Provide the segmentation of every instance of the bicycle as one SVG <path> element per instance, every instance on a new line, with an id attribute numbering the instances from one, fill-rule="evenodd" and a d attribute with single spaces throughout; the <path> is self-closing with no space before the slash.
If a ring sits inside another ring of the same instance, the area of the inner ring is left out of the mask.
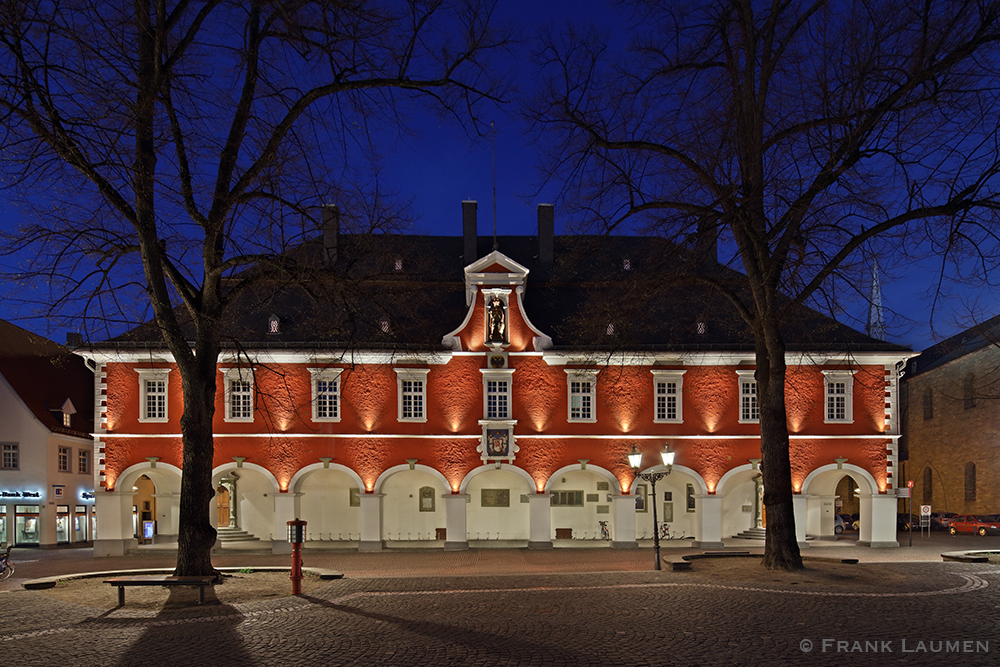
<path id="1" fill-rule="evenodd" d="M 669 523 L 664 522 L 660 524 L 660 539 L 673 540 L 680 540 L 685 539 L 685 532 L 682 530 L 679 536 L 676 531 L 671 532 Z"/>
<path id="2" fill-rule="evenodd" d="M 608 521 L 599 521 L 601 536 L 601 540 L 611 540 L 610 532 L 608 526 Z"/>
<path id="3" fill-rule="evenodd" d="M 0 566 L 2 566 L 2 570 L 0 570 L 0 580 L 6 579 L 12 576 L 15 570 L 15 565 L 10 558 L 10 552 L 12 548 L 10 544 L 2 556 L 0 556 Z"/>

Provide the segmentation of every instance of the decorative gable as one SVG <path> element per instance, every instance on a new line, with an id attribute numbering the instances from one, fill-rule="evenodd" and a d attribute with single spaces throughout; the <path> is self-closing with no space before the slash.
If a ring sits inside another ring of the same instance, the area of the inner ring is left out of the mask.
<path id="1" fill-rule="evenodd" d="M 539 330 L 528 320 L 523 307 L 523 296 L 529 270 L 497 250 L 465 267 L 465 291 L 468 310 L 461 325 L 443 338 L 443 344 L 455 350 L 502 350 L 511 349 L 515 351 L 548 349 L 552 344 L 551 338 Z"/>

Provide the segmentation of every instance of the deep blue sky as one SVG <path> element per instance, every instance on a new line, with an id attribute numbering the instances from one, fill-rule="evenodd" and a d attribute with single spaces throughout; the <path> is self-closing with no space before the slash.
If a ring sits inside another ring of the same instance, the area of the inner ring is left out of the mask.
<path id="1" fill-rule="evenodd" d="M 454 125 L 443 125 L 430 115 L 418 119 L 419 136 L 382 145 L 386 158 L 382 178 L 387 188 L 412 201 L 412 210 L 418 217 L 414 232 L 456 235 L 461 233 L 461 200 L 471 199 L 479 201 L 479 233 L 485 236 L 493 232 L 493 150 L 489 138 L 473 142 Z M 931 303 L 924 298 L 937 267 L 930 262 L 923 266 L 897 267 L 891 257 L 881 259 L 883 265 L 891 268 L 892 276 L 883 278 L 884 304 L 918 324 L 905 331 L 889 322 L 889 339 L 919 349 L 971 325 L 973 312 L 990 317 L 996 312 L 997 300 L 987 291 L 968 290 L 957 294 L 937 310 L 934 337 L 927 321 Z M 497 230 L 499 234 L 533 234 L 536 229 L 536 205 L 554 201 L 557 191 L 550 185 L 536 195 L 539 157 L 513 111 L 509 115 L 499 110 L 495 115 L 496 189 Z M 577 21 L 593 20 L 606 28 L 621 24 L 606 0 L 505 0 L 501 5 L 505 16 L 518 21 L 529 39 L 540 27 L 549 23 L 562 24 L 568 16 Z M 28 313 L 13 312 L 6 303 L 0 303 L 0 316 L 63 343 L 65 330 L 49 330 L 45 322 L 25 319 Z M 0 190 L 0 226 L 6 228 L 17 223 L 19 217 Z M 556 208 L 556 232 L 562 232 L 567 221 Z M 524 91 L 530 90 L 531 82 L 527 77 L 519 83 Z"/>

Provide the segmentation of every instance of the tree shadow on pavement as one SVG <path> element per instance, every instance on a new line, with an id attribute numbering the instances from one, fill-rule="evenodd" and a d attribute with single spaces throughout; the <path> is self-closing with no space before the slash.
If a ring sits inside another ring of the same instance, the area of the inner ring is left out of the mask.
<path id="1" fill-rule="evenodd" d="M 596 657 L 590 648 L 585 652 L 568 647 L 559 633 L 553 633 L 551 644 L 529 641 L 523 635 L 507 636 L 426 620 L 415 620 L 368 611 L 309 596 L 303 595 L 301 599 L 330 610 L 368 619 L 377 623 L 391 624 L 401 631 L 420 635 L 428 639 L 428 645 L 447 652 L 447 645 L 458 645 L 466 648 L 471 657 L 477 654 L 493 656 L 497 664 L 538 664 L 538 659 L 558 656 L 560 664 L 592 664 Z M 410 650 L 419 651 L 421 647 L 402 641 Z"/>
<path id="2" fill-rule="evenodd" d="M 166 667 L 170 665 L 200 665 L 224 654 L 225 660 L 214 664 L 254 665 L 255 661 L 243 648 L 243 636 L 236 629 L 244 620 L 244 615 L 234 607 L 221 603 L 210 589 L 206 591 L 204 606 L 191 601 L 190 590 L 171 588 L 166 602 L 155 617 L 112 617 L 110 611 L 88 620 L 89 624 L 111 628 L 116 627 L 123 631 L 142 628 L 142 633 L 123 651 L 113 651 L 113 647 L 108 647 L 109 659 L 114 652 L 114 664 L 120 667 Z"/>

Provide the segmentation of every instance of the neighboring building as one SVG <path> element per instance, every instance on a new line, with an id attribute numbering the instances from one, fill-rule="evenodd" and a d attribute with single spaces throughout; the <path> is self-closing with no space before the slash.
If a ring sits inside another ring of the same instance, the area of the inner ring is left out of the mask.
<path id="1" fill-rule="evenodd" d="M 244 530 L 283 551 L 287 520 L 306 519 L 309 539 L 368 550 L 432 541 L 455 550 L 486 542 L 545 548 L 562 539 L 595 540 L 607 521 L 615 547 L 628 548 L 653 535 L 652 502 L 664 520 L 705 548 L 761 523 L 760 444 L 752 339 L 729 302 L 698 285 L 664 286 L 653 275 L 684 261 L 742 287 L 744 277 L 658 238 L 553 236 L 553 208 L 540 205 L 538 237 L 478 238 L 475 202 L 464 202 L 462 237 L 339 234 L 339 218 L 331 207 L 322 239 L 296 252 L 296 260 L 334 268 L 343 279 L 317 303 L 321 277 L 306 290 L 284 286 L 243 301 L 228 324 L 227 338 L 240 342 L 221 357 L 216 411 L 215 478 L 219 527 Z M 896 547 L 894 483 L 898 371 L 909 351 L 871 338 L 803 308 L 786 330 L 789 366 L 787 399 L 798 537 L 803 545 L 808 534 L 833 537 L 835 487 L 849 473 L 860 486 L 861 543 Z M 146 484 L 159 540 L 176 539 L 181 455 L 179 418 L 182 406 L 180 376 L 152 326 L 144 326 L 117 340 L 80 350 L 96 368 L 96 391 L 104 406 L 96 430 L 101 455 L 97 554 L 121 553 L 135 543 L 132 515 L 139 483 Z M 645 467 L 659 468 L 657 454 L 667 442 L 678 453 L 672 474 L 657 485 L 657 499 L 628 466 L 626 456 L 635 445 L 645 454 Z"/>
<path id="2" fill-rule="evenodd" d="M 919 513 L 918 505 L 931 505 L 932 511 L 977 514 L 1000 513 L 1000 486 L 997 481 L 1000 470 L 1000 413 L 997 409 L 1000 388 L 1000 316 L 949 338 L 929 348 L 909 361 L 905 379 L 906 411 L 905 444 L 909 454 L 903 478 L 914 481 L 912 500 L 915 513 Z"/>
<path id="3" fill-rule="evenodd" d="M 95 468 L 93 442 L 90 434 L 93 428 L 93 374 L 71 350 L 0 319 L 0 457 L 0 542 L 23 546 L 51 546 L 59 544 L 86 543 L 92 540 Z"/>

